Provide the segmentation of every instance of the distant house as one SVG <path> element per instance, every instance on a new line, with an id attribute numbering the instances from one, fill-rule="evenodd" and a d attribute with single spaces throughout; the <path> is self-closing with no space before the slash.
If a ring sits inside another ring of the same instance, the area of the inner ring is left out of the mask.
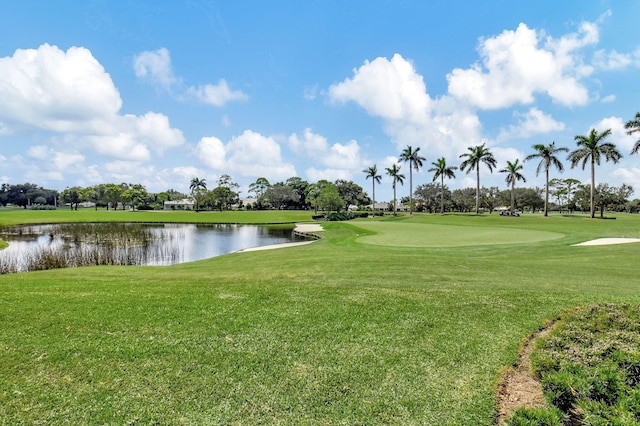
<path id="1" fill-rule="evenodd" d="M 258 200 L 255 198 L 241 198 L 239 204 L 245 207 L 245 208 L 251 206 L 252 206 L 257 203 Z"/>
<path id="2" fill-rule="evenodd" d="M 376 202 L 373 206 L 374 210 L 381 211 L 386 211 L 391 209 L 392 207 L 393 206 L 389 203 L 387 202 Z M 367 207 L 371 208 L 371 204 Z"/>
<path id="3" fill-rule="evenodd" d="M 180 200 L 175 200 L 165 201 L 163 206 L 164 210 L 194 210 L 195 204 L 193 200 L 189 199 L 182 199 Z"/>

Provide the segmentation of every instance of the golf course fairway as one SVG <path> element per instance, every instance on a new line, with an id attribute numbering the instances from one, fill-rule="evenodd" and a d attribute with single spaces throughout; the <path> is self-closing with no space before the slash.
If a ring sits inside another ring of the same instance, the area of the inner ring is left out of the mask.
<path id="1" fill-rule="evenodd" d="M 615 214 L 615 220 L 588 219 L 586 215 L 530 215 L 510 219 L 496 215 L 416 215 L 363 219 L 341 222 L 320 222 L 322 239 L 304 246 L 230 254 L 195 262 L 162 267 L 97 266 L 0 275 L 0 424 L 121 424 L 452 425 L 493 425 L 497 414 L 496 386 L 502 371 L 515 363 L 522 340 L 566 311 L 596 303 L 640 303 L 640 285 L 637 277 L 640 254 L 639 243 L 598 246 L 572 246 L 596 238 L 640 238 L 640 215 Z M 61 211 L 51 213 L 0 209 L 0 223 L 98 221 L 269 223 L 312 223 L 311 212 L 214 212 L 188 213 Z"/>

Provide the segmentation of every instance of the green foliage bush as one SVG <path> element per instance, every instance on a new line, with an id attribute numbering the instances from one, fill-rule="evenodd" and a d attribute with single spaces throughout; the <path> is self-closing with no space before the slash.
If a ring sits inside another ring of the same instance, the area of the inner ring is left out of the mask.
<path id="1" fill-rule="evenodd" d="M 570 371 L 566 370 L 556 371 L 547 374 L 543 377 L 542 386 L 546 397 L 551 404 L 565 413 L 569 413 L 576 403 L 581 399 L 585 398 L 590 395 L 591 391 L 590 384 L 586 377 L 586 373 L 583 369 L 576 367 Z"/>
<path id="2" fill-rule="evenodd" d="M 348 211 L 343 211 L 339 212 L 331 212 L 326 214 L 312 215 L 313 220 L 326 221 L 344 221 L 353 219 L 357 216 L 355 213 Z"/>
<path id="3" fill-rule="evenodd" d="M 355 216 L 353 212 L 347 211 L 343 211 L 339 212 L 332 212 L 327 215 L 327 220 L 332 221 L 344 221 L 353 219 Z"/>
<path id="4" fill-rule="evenodd" d="M 30 210 L 56 210 L 56 207 L 51 205 L 34 205 L 30 207 Z"/>
<path id="5" fill-rule="evenodd" d="M 546 400 L 570 418 L 570 424 L 593 425 L 625 425 L 640 424 L 640 307 L 626 304 L 607 304 L 587 307 L 567 314 L 547 337 L 539 341 L 531 357 L 534 372 L 541 378 Z M 514 424 L 530 424 L 526 423 L 509 423 Z"/>
<path id="6" fill-rule="evenodd" d="M 563 421 L 566 417 L 560 410 L 555 407 L 551 407 L 549 408 L 521 408 L 515 411 L 513 415 L 506 421 L 507 425 L 512 426 L 559 426 L 563 425 Z"/>

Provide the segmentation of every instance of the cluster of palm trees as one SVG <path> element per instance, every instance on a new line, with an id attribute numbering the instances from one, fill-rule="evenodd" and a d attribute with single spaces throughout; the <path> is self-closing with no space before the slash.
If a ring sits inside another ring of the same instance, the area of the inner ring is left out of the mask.
<path id="1" fill-rule="evenodd" d="M 591 175 L 590 212 L 591 218 L 595 217 L 595 166 L 600 165 L 602 156 L 607 161 L 616 163 L 623 157 L 614 144 L 605 140 L 611 135 L 611 128 L 600 132 L 593 128 L 588 135 L 578 135 L 574 137 L 578 148 L 570 152 L 568 147 L 556 147 L 555 141 L 548 145 L 536 144 L 531 147 L 535 152 L 527 156 L 522 163 L 518 158 L 514 162 L 508 161 L 506 167 L 498 171 L 506 174 L 506 183 L 511 186 L 511 212 L 515 207 L 514 193 L 516 181 L 527 182 L 522 172 L 524 162 L 536 159 L 540 159 L 536 172 L 537 177 L 543 169 L 545 173 L 545 193 L 544 216 L 548 216 L 549 184 L 549 172 L 552 167 L 562 174 L 564 170 L 563 163 L 557 156 L 562 152 L 569 152 L 567 160 L 571 162 L 571 168 L 581 165 L 583 171 L 589 163 Z M 464 159 L 458 168 L 467 173 L 476 171 L 476 199 L 475 212 L 479 214 L 480 198 L 480 167 L 483 163 L 492 173 L 497 163 L 489 148 L 483 144 L 469 147 L 468 151 L 458 156 Z M 413 214 L 413 195 L 412 170 L 419 171 L 426 159 L 419 154 L 420 149 L 407 146 L 398 157 L 401 162 L 409 162 L 410 182 L 410 213 Z M 431 163 L 433 167 L 427 171 L 434 173 L 433 182 L 440 178 L 441 192 L 441 213 L 444 213 L 444 178 L 455 178 L 455 172 L 458 167 L 448 165 L 446 158 L 442 157 Z M 384 170 L 392 178 L 394 195 L 393 211 L 396 215 L 396 189 L 397 183 L 403 184 L 405 177 L 400 171 L 400 164 L 394 164 Z M 363 170 L 367 179 L 372 178 L 373 201 L 375 205 L 375 184 L 381 182 L 381 177 L 378 173 L 377 166 L 374 165 Z M 640 131 L 640 112 L 634 118 L 624 125 L 629 135 Z M 640 150 L 640 139 L 637 139 L 630 154 L 637 154 Z"/>

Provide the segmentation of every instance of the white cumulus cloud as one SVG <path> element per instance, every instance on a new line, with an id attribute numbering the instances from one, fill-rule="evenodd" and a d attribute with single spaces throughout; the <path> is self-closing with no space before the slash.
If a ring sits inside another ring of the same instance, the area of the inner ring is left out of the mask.
<path id="1" fill-rule="evenodd" d="M 537 93 L 545 93 L 554 101 L 567 106 L 587 104 L 589 97 L 587 89 L 580 80 L 593 72 L 592 67 L 585 65 L 579 53 L 580 49 L 598 42 L 598 27 L 591 23 L 583 23 L 577 33 L 572 33 L 557 39 L 547 37 L 521 22 L 515 31 L 507 30 L 497 36 L 481 40 L 478 50 L 481 57 L 481 63 L 477 63 L 467 69 L 456 68 L 448 75 L 449 93 L 469 104 L 482 109 L 495 109 L 508 107 L 517 104 L 529 104 L 533 102 Z"/>
<path id="2" fill-rule="evenodd" d="M 0 59 L 0 119 L 6 127 L 15 126 L 34 127 L 56 132 L 71 132 L 92 131 L 99 127 L 100 122 L 112 120 L 122 106 L 121 98 L 110 77 L 88 49 L 80 47 L 71 47 L 66 52 L 55 46 L 44 44 L 37 49 L 17 49 L 13 56 Z"/>
<path id="3" fill-rule="evenodd" d="M 306 128 L 301 136 L 295 133 L 289 136 L 288 140 L 290 146 L 294 152 L 308 157 L 313 160 L 314 164 L 326 167 L 322 170 L 316 166 L 307 169 L 307 175 L 309 179 L 315 180 L 315 177 L 322 176 L 321 179 L 325 179 L 329 176 L 334 176 L 332 180 L 339 179 L 352 179 L 354 173 L 360 172 L 364 165 L 364 161 L 361 156 L 360 147 L 357 141 L 352 140 L 345 144 L 337 143 L 330 145 L 326 137 L 315 133 L 311 129 Z"/>
<path id="4" fill-rule="evenodd" d="M 205 84 L 196 86 L 184 87 L 182 79 L 174 76 L 171 61 L 170 52 L 163 47 L 154 51 L 144 51 L 134 57 L 133 63 L 134 71 L 137 77 L 151 82 L 158 85 L 181 100 L 188 100 L 193 99 L 199 102 L 220 107 L 231 101 L 245 100 L 249 97 L 240 90 L 232 90 L 225 79 L 220 79 L 217 84 Z"/>
<path id="5" fill-rule="evenodd" d="M 147 78 L 154 82 L 159 84 L 166 89 L 170 89 L 172 85 L 179 81 L 173 74 L 171 63 L 170 54 L 166 48 L 161 48 L 155 51 L 145 51 L 134 57 L 134 71 L 136 76 L 140 78 Z"/>
<path id="6" fill-rule="evenodd" d="M 564 124 L 553 119 L 553 117 L 534 107 L 525 113 L 514 113 L 514 116 L 518 119 L 518 123 L 502 129 L 497 139 L 500 141 L 510 140 L 516 138 L 527 138 L 537 134 L 544 134 L 556 131 L 560 131 L 564 129 Z"/>
<path id="7" fill-rule="evenodd" d="M 222 79 L 216 85 L 212 84 L 208 84 L 195 87 L 191 87 L 187 89 L 187 93 L 194 98 L 203 103 L 210 104 L 219 107 L 225 105 L 228 101 L 244 100 L 249 97 L 241 91 L 237 90 L 231 90 L 226 80 Z"/>
<path id="8" fill-rule="evenodd" d="M 242 134 L 234 137 L 225 144 L 219 139 L 215 137 L 206 137 L 201 139 L 196 149 L 197 154 L 202 164 L 220 173 L 231 173 L 246 177 L 265 177 L 270 180 L 286 179 L 296 175 L 295 167 L 291 164 L 284 161 L 282 157 L 280 145 L 272 138 L 250 130 L 245 130 Z"/>
<path id="9" fill-rule="evenodd" d="M 381 117 L 388 120 L 398 120 L 416 122 L 424 122 L 430 108 L 431 100 L 426 92 L 426 86 L 421 75 L 416 72 L 412 64 L 399 54 L 395 54 L 390 60 L 380 57 L 370 62 L 366 61 L 360 68 L 354 70 L 354 76 L 334 85 L 329 88 L 329 95 L 332 100 L 341 102 L 354 101 L 362 107 L 371 115 Z"/>

